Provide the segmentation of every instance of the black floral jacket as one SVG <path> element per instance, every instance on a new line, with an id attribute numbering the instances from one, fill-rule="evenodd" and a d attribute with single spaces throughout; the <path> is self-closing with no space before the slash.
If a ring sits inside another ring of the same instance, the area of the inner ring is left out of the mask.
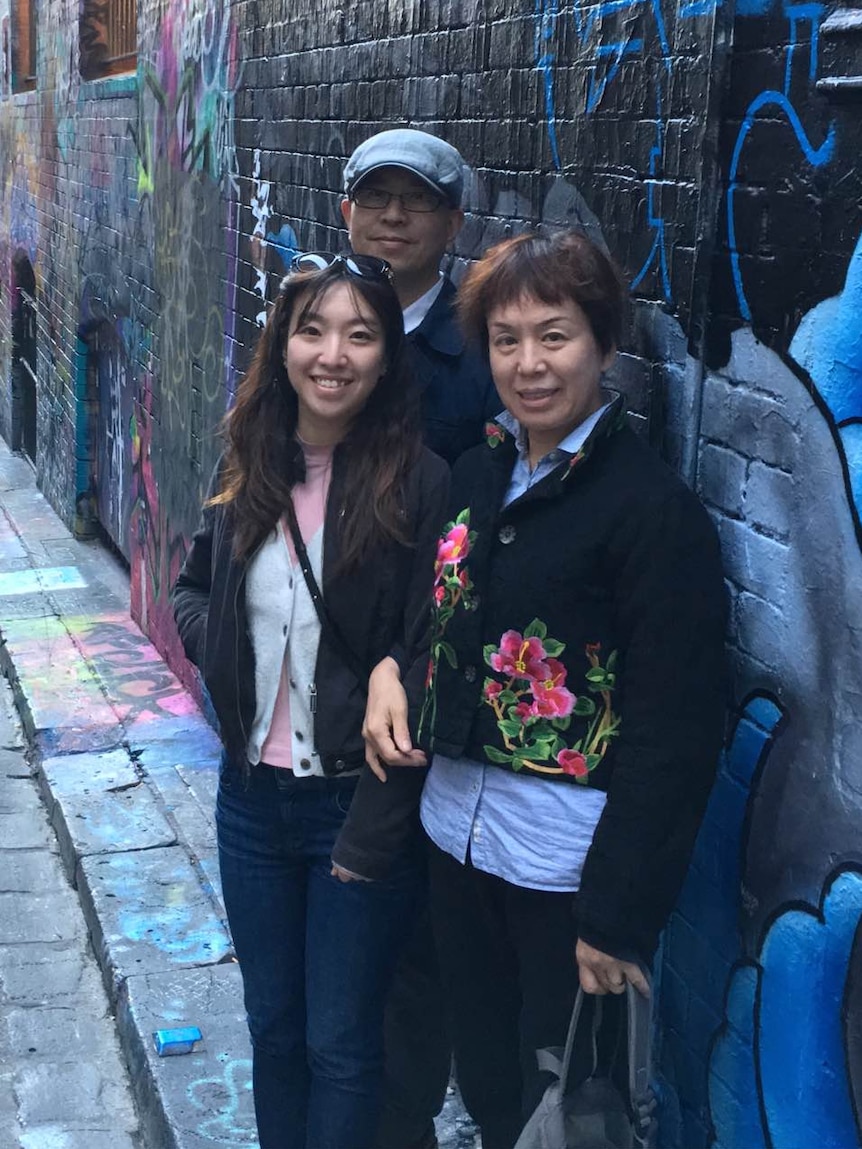
<path id="1" fill-rule="evenodd" d="M 501 511 L 517 454 L 514 438 L 498 424 L 489 424 L 487 442 L 464 456 L 453 471 L 450 519 L 438 546 L 431 659 L 418 724 L 420 743 L 429 751 L 471 759 L 558 784 L 588 785 L 607 791 L 608 800 L 585 864 L 578 913 L 593 944 L 610 952 L 635 952 L 648 959 L 677 893 L 714 774 L 725 714 L 725 595 L 716 533 L 700 502 L 627 425 L 619 396 L 578 453 Z"/>

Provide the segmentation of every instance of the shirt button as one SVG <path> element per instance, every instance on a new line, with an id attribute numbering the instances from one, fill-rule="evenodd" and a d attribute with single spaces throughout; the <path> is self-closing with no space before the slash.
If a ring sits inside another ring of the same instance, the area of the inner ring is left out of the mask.
<path id="1" fill-rule="evenodd" d="M 297 740 L 301 742 L 304 740 L 304 736 L 302 732 L 298 730 L 296 731 L 295 732 L 295 736 Z"/>
<path id="2" fill-rule="evenodd" d="M 506 524 L 500 528 L 498 536 L 500 542 L 506 545 L 514 541 L 516 534 L 516 528 L 511 524 Z"/>
<path id="3" fill-rule="evenodd" d="M 291 576 L 289 579 L 289 589 L 292 589 L 293 587 L 293 580 Z"/>
<path id="4" fill-rule="evenodd" d="M 295 681 L 291 679 L 289 682 L 290 688 L 295 690 L 296 689 L 296 685 Z"/>
<path id="5" fill-rule="evenodd" d="M 283 635 L 287 637 L 288 631 L 288 626 L 285 624 L 283 627 Z"/>
<path id="6" fill-rule="evenodd" d="M 302 758 L 300 761 L 300 767 L 304 769 L 310 769 L 312 764 L 310 760 L 306 758 Z"/>
<path id="7" fill-rule="evenodd" d="M 468 683 L 472 683 L 476 680 L 477 674 L 476 667 L 473 665 L 467 665 L 464 669 L 463 674 L 465 679 Z"/>

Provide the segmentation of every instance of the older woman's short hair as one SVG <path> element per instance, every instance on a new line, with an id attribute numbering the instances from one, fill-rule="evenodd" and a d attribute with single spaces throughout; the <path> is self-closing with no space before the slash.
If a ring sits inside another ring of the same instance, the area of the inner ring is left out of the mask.
<path id="1" fill-rule="evenodd" d="M 481 259 L 470 267 L 459 289 L 457 306 L 461 323 L 466 333 L 487 344 L 487 319 L 491 310 L 531 297 L 549 305 L 574 300 L 585 312 L 601 352 L 607 353 L 619 345 L 622 335 L 627 292 L 622 273 L 610 256 L 581 231 L 559 231 L 551 234 L 526 233 L 500 243 L 490 248 Z"/>

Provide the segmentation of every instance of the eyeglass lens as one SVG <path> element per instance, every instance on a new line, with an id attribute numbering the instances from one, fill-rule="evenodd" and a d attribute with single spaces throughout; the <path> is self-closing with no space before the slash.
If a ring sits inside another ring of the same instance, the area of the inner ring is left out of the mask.
<path id="1" fill-rule="evenodd" d="M 374 210 L 382 210 L 388 207 L 393 199 L 398 200 L 403 210 L 410 212 L 433 212 L 444 202 L 441 197 L 429 189 L 397 193 L 393 193 L 375 186 L 367 187 L 362 186 L 353 193 L 353 200 L 359 207 Z"/>

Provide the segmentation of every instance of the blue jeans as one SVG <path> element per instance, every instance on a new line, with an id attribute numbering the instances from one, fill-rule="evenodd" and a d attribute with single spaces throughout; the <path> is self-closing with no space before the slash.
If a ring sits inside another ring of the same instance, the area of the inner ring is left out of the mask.
<path id="1" fill-rule="evenodd" d="M 397 875 L 384 881 L 344 883 L 331 876 L 331 852 L 354 793 L 356 778 L 295 778 L 291 771 L 267 766 L 253 768 L 249 779 L 229 764 L 221 774 L 217 805 L 219 859 L 225 904 L 243 979 L 245 1004 L 253 1048 L 253 1093 L 261 1149 L 370 1149 L 379 1110 L 383 1055 L 382 1027 L 384 1003 L 401 945 L 410 927 L 418 880 L 415 868 L 406 862 Z"/>

